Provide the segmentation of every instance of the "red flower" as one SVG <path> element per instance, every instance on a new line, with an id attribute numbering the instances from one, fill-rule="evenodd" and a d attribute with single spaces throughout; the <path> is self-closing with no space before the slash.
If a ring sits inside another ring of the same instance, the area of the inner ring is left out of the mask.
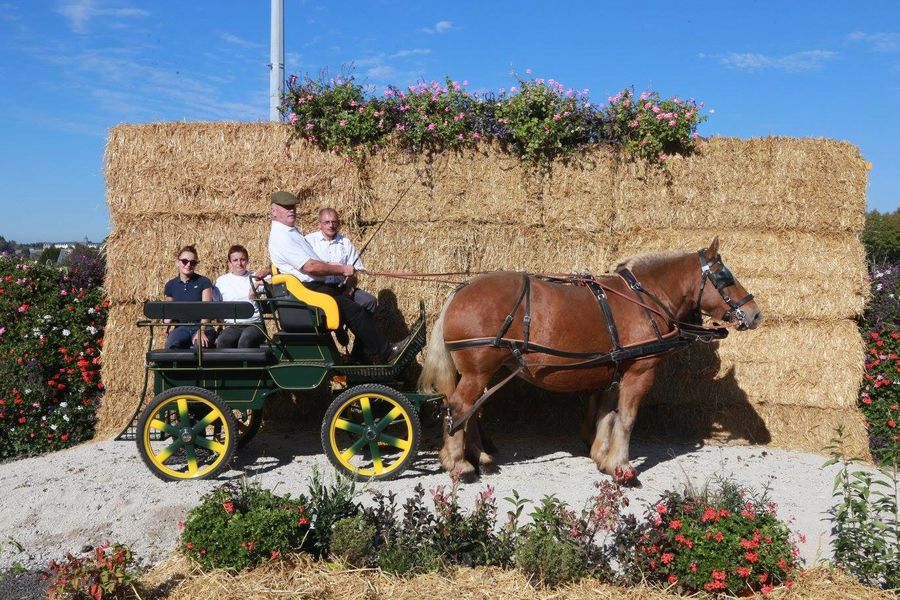
<path id="1" fill-rule="evenodd" d="M 226 513 L 230 514 L 234 512 L 234 507 L 233 502 L 229 501 L 225 502 L 224 502 L 222 506 Z"/>
<path id="2" fill-rule="evenodd" d="M 672 574 L 669 574 L 667 579 L 670 584 L 673 584 L 677 582 L 677 578 L 676 575 Z"/>
<path id="3" fill-rule="evenodd" d="M 301 516 L 300 518 L 299 516 L 297 523 L 302 526 L 308 525 L 310 521 L 307 517 L 303 516 Z"/>
<path id="4" fill-rule="evenodd" d="M 275 560 L 280 559 L 281 555 L 280 551 L 276 550 L 272 550 L 270 560 Z"/>
<path id="5" fill-rule="evenodd" d="M 754 552 L 748 552 L 746 553 L 745 553 L 744 557 L 748 562 L 752 563 L 756 563 L 758 560 L 758 554 Z"/>
<path id="6" fill-rule="evenodd" d="M 896 421 L 892 420 L 894 419 L 890 419 L 886 421 L 889 428 L 895 428 L 896 426 Z"/>
<path id="7" fill-rule="evenodd" d="M 681 521 L 676 519 L 673 519 L 669 524 L 669 528 L 676 530 L 681 528 Z"/>
<path id="8" fill-rule="evenodd" d="M 722 542 L 724 538 L 723 534 L 720 530 L 719 532 L 717 532 L 715 536 L 715 540 L 718 542 Z"/>
<path id="9" fill-rule="evenodd" d="M 745 578 L 749 576 L 752 570 L 748 567 L 742 566 L 736 569 L 737 574 L 741 577 Z"/>
<path id="10" fill-rule="evenodd" d="M 690 565 L 690 570 L 695 573 L 697 570 L 697 563 L 693 562 Z"/>
<path id="11" fill-rule="evenodd" d="M 661 561 L 663 564 L 667 564 L 671 563 L 674 559 L 674 555 L 670 553 L 663 553 L 661 556 Z"/>
<path id="12" fill-rule="evenodd" d="M 874 340 L 878 340 L 880 337 L 878 333 L 874 331 L 870 332 L 870 339 Z"/>

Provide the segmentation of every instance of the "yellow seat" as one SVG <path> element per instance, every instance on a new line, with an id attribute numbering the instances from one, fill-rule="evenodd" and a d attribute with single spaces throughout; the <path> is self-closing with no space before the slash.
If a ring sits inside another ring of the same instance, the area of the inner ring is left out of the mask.
<path id="1" fill-rule="evenodd" d="M 296 299 L 309 305 L 321 309 L 325 316 L 325 324 L 328 330 L 336 330 L 340 325 L 340 320 L 338 306 L 334 298 L 327 294 L 314 291 L 308 288 L 294 275 L 280 273 L 276 266 L 272 263 L 272 284 L 283 284 L 291 295 Z"/>

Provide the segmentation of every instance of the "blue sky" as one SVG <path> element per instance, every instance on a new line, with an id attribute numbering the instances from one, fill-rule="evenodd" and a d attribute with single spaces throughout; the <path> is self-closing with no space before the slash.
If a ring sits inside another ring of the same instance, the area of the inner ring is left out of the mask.
<path id="1" fill-rule="evenodd" d="M 468 80 L 470 92 L 514 86 L 513 71 L 556 80 L 580 89 L 587 88 L 596 104 L 627 86 L 702 100 L 710 117 L 700 134 L 745 137 L 772 135 L 825 137 L 853 142 L 872 164 L 867 205 L 883 212 L 895 210 L 900 202 L 900 4 L 892 0 L 851 3 L 844 1 L 701 2 L 505 1 L 408 2 L 373 0 L 362 2 L 284 0 L 286 73 L 316 75 L 323 67 L 338 73 L 343 65 L 354 64 L 356 76 L 380 92 L 387 83 L 402 85 L 449 77 Z M 266 120 L 268 115 L 269 0 L 0 0 L 0 235 L 19 241 L 103 239 L 109 232 L 102 167 L 103 150 L 108 129 L 116 124 L 167 121 Z"/>

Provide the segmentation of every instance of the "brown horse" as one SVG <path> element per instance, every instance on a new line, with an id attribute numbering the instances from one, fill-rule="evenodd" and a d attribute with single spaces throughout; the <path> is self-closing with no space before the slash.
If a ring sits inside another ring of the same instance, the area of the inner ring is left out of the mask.
<path id="1" fill-rule="evenodd" d="M 688 344 L 690 339 L 720 337 L 703 334 L 717 330 L 698 328 L 703 313 L 720 322 L 727 322 L 741 329 L 754 329 L 762 317 L 756 302 L 734 278 L 718 254 L 719 241 L 716 237 L 707 249 L 696 252 L 645 255 L 620 262 L 614 273 L 595 278 L 574 278 L 563 282 L 519 273 L 497 272 L 479 276 L 450 294 L 432 331 L 419 388 L 445 395 L 451 424 L 445 430 L 440 459 L 444 468 L 469 481 L 476 476 L 476 464 L 485 473 L 494 469 L 494 458 L 485 451 L 477 418 L 469 421 L 494 374 L 504 367 L 531 383 L 550 391 L 608 390 L 602 402 L 594 394 L 588 414 L 592 457 L 600 470 L 626 482 L 637 474 L 629 462 L 629 442 L 638 407 L 651 387 L 663 352 Z"/>

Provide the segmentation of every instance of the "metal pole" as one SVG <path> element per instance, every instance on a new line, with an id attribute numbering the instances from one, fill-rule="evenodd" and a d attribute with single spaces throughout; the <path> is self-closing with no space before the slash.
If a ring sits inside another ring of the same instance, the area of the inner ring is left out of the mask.
<path id="1" fill-rule="evenodd" d="M 284 84 L 284 51 L 283 0 L 271 0 L 271 21 L 270 76 L 270 105 L 269 120 L 273 122 L 281 122 L 281 117 L 279 110 Z"/>

